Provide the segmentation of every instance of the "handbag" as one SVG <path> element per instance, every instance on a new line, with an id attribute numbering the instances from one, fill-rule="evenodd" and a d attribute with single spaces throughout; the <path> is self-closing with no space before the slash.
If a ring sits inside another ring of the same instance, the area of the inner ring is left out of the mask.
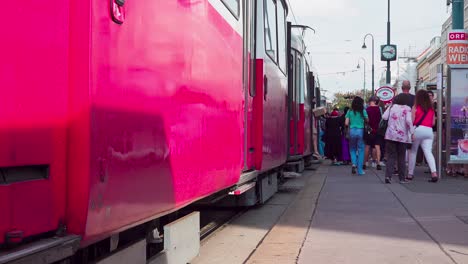
<path id="1" fill-rule="evenodd" d="M 379 126 L 377 130 L 377 134 L 381 136 L 385 137 L 386 131 L 388 127 L 388 120 L 389 118 L 390 120 L 391 112 L 392 105 L 389 110 L 389 117 L 387 120 L 385 120 L 382 118 L 379 124 Z"/>
<path id="2" fill-rule="evenodd" d="M 363 139 L 366 141 L 370 139 L 371 139 L 373 130 L 368 121 L 367 123 L 365 119 L 363 115 L 364 128 L 363 135 Z"/>
<path id="3" fill-rule="evenodd" d="M 364 133 L 363 137 L 365 141 L 366 140 L 370 139 L 372 135 L 372 131 L 373 131 L 371 126 L 367 123 L 365 123 L 364 126 Z"/>

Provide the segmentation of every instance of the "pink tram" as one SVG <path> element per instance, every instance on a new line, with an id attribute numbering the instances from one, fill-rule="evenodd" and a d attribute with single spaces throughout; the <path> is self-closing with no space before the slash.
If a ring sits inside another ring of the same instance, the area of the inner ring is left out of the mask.
<path id="1" fill-rule="evenodd" d="M 311 154 L 311 87 L 305 84 L 309 71 L 300 47 L 294 44 L 292 53 L 287 50 L 287 6 L 284 0 L 249 1 L 245 0 L 130 0 L 36 1 L 5 1 L 4 24 L 0 31 L 4 40 L 1 44 L 0 79 L 2 94 L 0 98 L 0 220 L 0 263 L 50 263 L 58 261 L 70 261 L 81 251 L 79 262 L 98 259 L 112 252 L 110 237 L 131 231 L 144 237 L 157 227 L 160 219 L 196 201 L 218 193 L 251 194 L 250 204 L 266 201 L 276 190 L 279 173 L 288 160 L 297 161 Z M 293 98 L 288 91 L 288 62 L 292 64 L 294 89 Z"/>
<path id="2" fill-rule="evenodd" d="M 287 43 L 289 54 L 288 63 L 289 67 L 288 76 L 288 107 L 289 127 L 288 134 L 289 138 L 288 151 L 289 151 L 287 167 L 300 172 L 304 170 L 304 168 L 309 166 L 314 162 L 313 153 L 318 153 L 315 148 L 313 132 L 315 128 L 315 119 L 312 111 L 315 106 L 314 100 L 316 87 L 314 74 L 310 68 L 311 62 L 308 57 L 307 50 L 303 37 L 307 26 L 293 25 L 288 21 L 288 39 Z M 302 29 L 302 34 L 291 34 L 294 28 Z"/>

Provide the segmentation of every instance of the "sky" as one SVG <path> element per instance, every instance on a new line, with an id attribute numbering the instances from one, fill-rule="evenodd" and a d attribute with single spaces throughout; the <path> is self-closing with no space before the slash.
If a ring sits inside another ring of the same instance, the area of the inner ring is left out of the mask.
<path id="1" fill-rule="evenodd" d="M 310 26 L 316 30 L 315 36 L 310 30 L 306 34 L 306 41 L 313 65 L 318 73 L 321 86 L 325 91 L 326 97 L 332 97 L 336 91 L 351 91 L 362 89 L 364 85 L 363 67 L 356 69 L 361 56 L 366 60 L 366 89 L 371 89 L 372 42 L 371 38 L 367 38 L 367 49 L 362 49 L 364 35 L 371 33 L 375 38 L 375 87 L 378 88 L 378 84 L 387 62 L 380 62 L 380 45 L 386 44 L 387 10 L 388 0 L 287 0 L 292 8 L 288 15 L 291 22 Z M 442 25 L 450 15 L 451 10 L 446 6 L 446 0 L 391 0 L 391 43 L 398 45 L 398 56 L 417 56 L 428 47 L 433 37 L 441 35 Z M 391 68 L 396 70 L 397 62 L 392 62 Z M 350 72 L 343 75 L 335 72 Z"/>

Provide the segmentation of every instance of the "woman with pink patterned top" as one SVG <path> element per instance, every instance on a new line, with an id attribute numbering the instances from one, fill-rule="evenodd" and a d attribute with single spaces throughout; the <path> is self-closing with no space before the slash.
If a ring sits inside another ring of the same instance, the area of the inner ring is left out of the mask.
<path id="1" fill-rule="evenodd" d="M 393 99 L 393 104 L 387 109 L 382 117 L 384 120 L 388 120 L 388 126 L 385 134 L 387 163 L 386 168 L 385 183 L 390 184 L 394 168 L 396 162 L 398 166 L 399 178 L 401 184 L 408 183 L 406 179 L 406 163 L 405 159 L 406 155 L 406 148 L 407 144 L 411 144 L 411 136 L 414 132 L 412 117 L 412 110 L 408 105 L 412 99 L 408 94 L 400 94 Z"/>

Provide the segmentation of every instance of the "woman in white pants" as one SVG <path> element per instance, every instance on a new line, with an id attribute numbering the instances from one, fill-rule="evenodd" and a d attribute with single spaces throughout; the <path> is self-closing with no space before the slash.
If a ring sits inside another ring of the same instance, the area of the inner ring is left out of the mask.
<path id="1" fill-rule="evenodd" d="M 432 128 L 435 122 L 435 112 L 427 90 L 419 90 L 416 94 L 415 104 L 412 110 L 414 124 L 416 128 L 412 137 L 413 142 L 409 158 L 409 171 L 407 180 L 412 180 L 413 178 L 416 159 L 418 149 L 420 145 L 430 168 L 432 176 L 430 182 L 438 182 L 438 176 L 434 156 L 432 152 L 432 145 L 434 138 Z"/>

